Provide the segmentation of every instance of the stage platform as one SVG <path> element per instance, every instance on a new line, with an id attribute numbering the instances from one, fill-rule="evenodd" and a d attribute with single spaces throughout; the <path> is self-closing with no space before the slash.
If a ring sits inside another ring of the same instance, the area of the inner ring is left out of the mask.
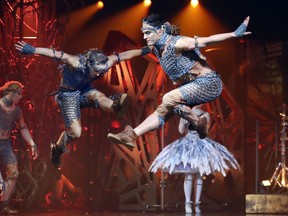
<path id="1" fill-rule="evenodd" d="M 279 214 L 283 214 L 288 215 L 288 194 L 247 194 L 246 197 L 246 213 L 250 213 L 255 214 L 263 213 L 267 214 L 268 213 Z"/>
<path id="2" fill-rule="evenodd" d="M 199 216 L 243 216 L 247 215 L 256 216 L 271 216 L 276 214 L 246 214 L 245 211 L 241 212 L 231 211 L 223 211 L 207 212 L 203 212 L 200 214 L 185 214 L 185 212 L 176 212 L 160 211 L 154 212 L 140 211 L 142 212 L 136 211 L 129 211 L 123 212 L 125 211 L 117 212 L 106 212 L 80 211 L 76 211 L 60 210 L 62 211 L 58 211 L 36 212 L 28 212 L 24 213 L 24 212 L 17 214 L 17 216 L 49 216 L 81 216 L 88 216 L 86 215 L 95 216 L 143 216 L 147 215 L 152 216 L 188 216 L 192 215 Z M 286 215 L 288 214 L 283 214 Z"/>

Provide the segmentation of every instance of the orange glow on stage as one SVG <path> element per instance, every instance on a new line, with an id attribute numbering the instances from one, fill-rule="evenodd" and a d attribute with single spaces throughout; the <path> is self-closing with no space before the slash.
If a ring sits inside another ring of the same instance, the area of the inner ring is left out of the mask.
<path id="1" fill-rule="evenodd" d="M 97 3 L 80 9 L 71 13 L 72 14 L 66 14 L 59 18 L 64 20 L 68 19 L 68 21 L 66 27 L 66 35 L 67 33 L 70 37 L 79 31 L 93 16 L 96 13 L 104 7 L 104 5 L 102 1 L 98 1 Z"/>
<path id="2" fill-rule="evenodd" d="M 208 36 L 212 34 L 224 32 L 228 31 L 227 30 L 224 25 L 220 22 L 218 18 L 214 16 L 208 11 L 200 4 L 196 7 L 190 7 L 192 6 L 189 4 L 185 7 L 176 14 L 171 18 L 171 23 L 177 25 L 181 29 L 181 33 L 182 35 L 193 36 L 195 35 L 200 36 Z"/>
<path id="3" fill-rule="evenodd" d="M 149 8 L 144 7 L 143 2 L 139 2 L 139 3 L 131 7 L 117 13 L 115 13 L 108 17 L 104 19 L 99 20 L 90 25 L 85 27 L 85 30 L 81 31 L 78 31 L 78 34 L 73 36 L 73 41 L 69 43 L 76 43 L 80 45 L 78 46 L 85 47 L 88 49 L 92 47 L 96 47 L 101 49 L 106 39 L 107 35 L 111 30 L 125 32 L 126 35 L 136 40 L 143 40 L 141 31 L 140 31 L 142 23 L 141 24 L 141 19 L 147 15 L 149 11 Z M 85 38 L 85 40 L 79 40 L 79 38 Z"/>

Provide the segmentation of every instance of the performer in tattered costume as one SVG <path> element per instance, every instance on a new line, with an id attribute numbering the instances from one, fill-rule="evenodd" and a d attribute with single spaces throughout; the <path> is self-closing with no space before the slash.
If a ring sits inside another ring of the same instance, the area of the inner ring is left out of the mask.
<path id="1" fill-rule="evenodd" d="M 62 78 L 60 84 L 59 90 L 55 96 L 55 99 L 60 108 L 63 119 L 65 123 L 66 129 L 61 135 L 56 143 L 51 143 L 51 158 L 52 162 L 56 167 L 60 166 L 61 155 L 66 149 L 67 144 L 80 137 L 81 133 L 80 108 L 88 107 L 99 108 L 104 111 L 117 113 L 118 117 L 122 117 L 128 102 L 127 94 L 118 94 L 108 98 L 100 91 L 92 87 L 93 82 L 104 75 L 110 68 L 121 61 L 129 59 L 138 56 L 148 54 L 150 50 L 147 46 L 141 49 L 132 50 L 117 54 L 107 56 L 101 51 L 97 49 L 92 49 L 80 55 L 72 55 L 52 49 L 38 47 L 34 47 L 27 43 L 21 41 L 14 45 L 23 54 L 38 54 L 58 60 L 64 63 L 62 73 Z"/>
<path id="2" fill-rule="evenodd" d="M 180 36 L 177 28 L 169 23 L 164 21 L 160 16 L 152 14 L 142 20 L 142 31 L 148 46 L 154 46 L 153 50 L 158 58 L 161 65 L 166 73 L 173 82 L 177 88 L 167 93 L 163 96 L 162 103 L 157 107 L 156 111 L 149 116 L 139 125 L 135 128 L 128 126 L 120 133 L 116 134 L 108 133 L 108 139 L 117 144 L 122 144 L 130 148 L 135 147 L 137 137 L 142 135 L 150 131 L 162 127 L 179 104 L 186 104 L 191 107 L 211 101 L 218 97 L 221 93 L 222 89 L 222 82 L 220 76 L 214 71 L 211 68 L 206 61 L 205 57 L 200 53 L 200 48 L 205 47 L 213 43 L 220 42 L 228 39 L 245 35 L 251 33 L 246 31 L 249 20 L 248 16 L 241 25 L 234 32 L 217 34 L 207 37 L 193 37 Z M 201 138 L 205 138 L 207 131 L 203 130 L 207 121 L 204 116 L 199 118 L 192 113 L 184 118 L 190 121 L 196 128 L 199 133 Z"/>
<path id="3" fill-rule="evenodd" d="M 38 156 L 37 147 L 24 120 L 21 107 L 18 104 L 22 98 L 22 94 L 24 86 L 20 82 L 16 81 L 8 81 L 0 88 L 0 92 L 3 93 L 3 97 L 0 100 L 0 160 L 2 167 L 6 170 L 1 170 L 2 173 L 5 174 L 5 180 L 0 182 L 2 189 L 2 194 L 0 200 L 0 215 L 8 215 L 17 214 L 18 211 L 13 209 L 9 204 L 11 194 L 12 194 L 15 188 L 16 181 L 18 177 L 18 164 L 17 160 L 12 144 L 11 136 L 12 131 L 17 127 L 25 141 L 31 146 L 31 152 L 35 160 Z"/>
<path id="4" fill-rule="evenodd" d="M 236 169 L 240 169 L 238 162 L 226 147 L 208 138 L 201 139 L 193 124 L 191 124 L 186 120 L 180 117 L 179 128 L 179 132 L 186 135 L 185 136 L 173 142 L 165 147 L 157 156 L 151 165 L 148 171 L 155 173 L 160 170 L 161 170 L 170 174 L 181 173 L 185 173 L 184 187 L 185 203 L 185 213 L 192 213 L 192 209 L 196 213 L 201 213 L 200 205 L 200 201 L 202 189 L 202 176 L 212 174 L 219 172 L 225 177 L 227 171 L 232 168 Z M 175 114 L 182 116 L 189 114 L 190 112 L 199 117 L 205 117 L 208 121 L 207 127 L 209 127 L 210 117 L 207 111 L 205 112 L 197 106 L 191 109 L 183 105 L 179 107 L 175 110 Z M 194 199 L 192 199 L 192 192 L 194 192 Z M 197 182 L 193 182 L 194 179 Z M 194 185 L 194 190 L 192 190 Z"/>

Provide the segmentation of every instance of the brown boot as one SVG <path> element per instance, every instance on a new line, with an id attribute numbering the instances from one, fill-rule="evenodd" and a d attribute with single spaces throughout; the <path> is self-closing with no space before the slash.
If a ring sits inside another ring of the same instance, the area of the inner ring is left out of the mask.
<path id="1" fill-rule="evenodd" d="M 199 134 L 200 139 L 202 139 L 206 138 L 208 134 L 207 119 L 205 115 L 203 115 L 199 117 L 197 124 L 195 130 L 196 128 L 196 130 Z"/>
<path id="2" fill-rule="evenodd" d="M 121 133 L 115 134 L 109 133 L 107 136 L 110 141 L 116 144 L 122 144 L 130 149 L 132 149 L 136 146 L 136 142 L 137 136 L 132 127 L 128 125 L 128 126 L 125 127 L 124 131 L 120 132 Z"/>
<path id="3" fill-rule="evenodd" d="M 112 96 L 108 97 L 113 100 L 113 102 L 112 107 L 115 113 L 116 113 L 118 118 L 123 118 L 124 114 L 125 116 L 126 110 L 127 108 L 129 103 L 129 99 L 128 95 L 124 93 L 125 94 L 116 94 Z"/>
<path id="4" fill-rule="evenodd" d="M 61 163 L 61 156 L 64 152 L 65 151 L 64 149 L 60 149 L 56 144 L 56 142 L 51 142 L 50 147 L 50 158 L 53 165 L 57 168 L 59 168 Z"/>

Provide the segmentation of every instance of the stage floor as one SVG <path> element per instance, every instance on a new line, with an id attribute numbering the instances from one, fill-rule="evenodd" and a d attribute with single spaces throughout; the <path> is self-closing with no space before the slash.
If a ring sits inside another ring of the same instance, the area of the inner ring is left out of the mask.
<path id="1" fill-rule="evenodd" d="M 154 212 L 148 211 L 150 212 L 144 211 L 139 212 L 134 211 L 124 212 L 94 212 L 78 211 L 58 210 L 60 211 L 32 212 L 22 212 L 16 215 L 21 216 L 31 216 L 35 215 L 40 216 L 72 216 L 87 216 L 85 215 L 98 216 L 143 216 L 147 215 L 152 216 L 190 216 L 188 215 L 203 216 L 242 216 L 246 215 L 259 216 L 275 216 L 275 214 L 245 214 L 245 212 L 227 211 L 207 212 L 203 212 L 200 214 L 185 214 L 185 212 L 170 212 L 164 211 Z M 284 214 L 282 215 L 286 215 L 288 214 Z M 281 214 L 276 214 L 279 215 Z"/>

